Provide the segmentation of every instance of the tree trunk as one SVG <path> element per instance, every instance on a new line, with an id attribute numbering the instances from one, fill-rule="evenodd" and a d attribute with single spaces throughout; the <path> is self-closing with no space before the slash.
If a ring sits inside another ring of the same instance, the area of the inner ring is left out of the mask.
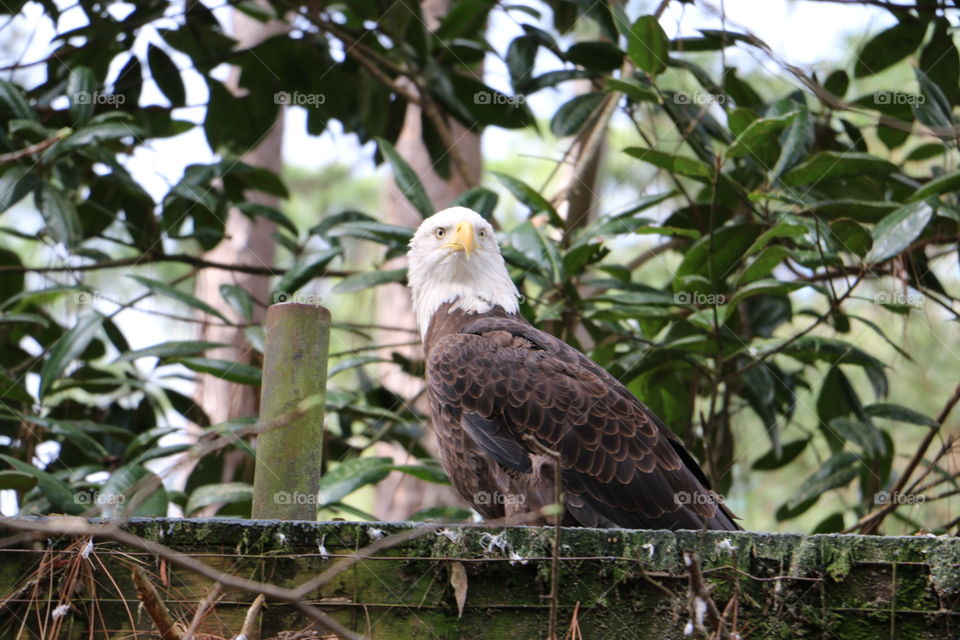
<path id="1" fill-rule="evenodd" d="M 203 257 L 208 260 L 230 264 L 246 264 L 262 267 L 273 265 L 275 242 L 271 236 L 277 228 L 274 223 L 258 217 L 253 221 L 232 209 L 226 224 L 226 238 Z M 198 377 L 194 397 L 214 424 L 238 417 L 258 415 L 259 396 L 255 389 L 202 373 Z M 196 296 L 216 307 L 233 322 L 245 322 L 232 308 L 224 304 L 220 291 L 221 285 L 233 285 L 243 288 L 257 300 L 269 302 L 271 286 L 269 277 L 222 270 L 207 269 L 200 272 L 196 282 Z M 259 356 L 248 343 L 241 328 L 224 326 L 215 318 L 205 315 L 199 339 L 234 345 L 209 352 L 210 357 L 257 365 Z M 242 161 L 253 166 L 264 167 L 280 175 L 282 168 L 283 113 L 260 144 L 242 157 Z M 234 10 L 233 25 L 239 48 L 248 48 L 290 27 L 283 21 L 262 23 Z M 253 468 L 239 468 L 246 456 L 227 454 L 224 460 L 222 481 L 226 482 L 241 478 L 252 481 Z M 279 204 L 276 198 L 255 192 L 249 200 L 275 207 Z M 228 86 L 236 91 L 239 70 L 233 69 Z M 253 322 L 263 321 L 264 309 L 255 306 Z M 215 506 L 204 514 L 211 515 L 217 510 Z"/>
<path id="2" fill-rule="evenodd" d="M 409 105 L 396 147 L 399 153 L 419 176 L 433 205 L 439 210 L 446 207 L 473 183 L 479 182 L 482 160 L 479 136 L 466 131 L 460 124 L 448 118 L 455 145 L 468 166 L 469 181 L 464 179 L 452 165 L 450 181 L 445 180 L 436 173 L 421 137 L 421 109 L 415 105 Z M 405 519 L 422 508 L 441 505 L 466 505 L 451 487 L 428 483 L 395 471 L 376 487 L 374 513 L 382 519 L 390 521 Z M 409 341 L 416 333 L 409 292 L 406 287 L 395 284 L 378 288 L 377 299 L 378 324 L 407 329 L 402 331 L 381 330 L 377 336 L 381 343 L 388 344 Z M 392 179 L 387 186 L 386 222 L 416 229 L 421 220 L 420 214 L 407 201 Z M 423 380 L 406 374 L 396 365 L 384 364 L 380 373 L 383 384 L 409 401 L 416 402 L 424 386 Z M 448 9 L 450 0 L 426 0 L 421 4 L 428 28 L 435 29 Z M 393 458 L 400 464 L 412 462 L 411 456 L 396 443 L 380 443 L 376 454 Z M 422 347 L 386 349 L 384 356 L 389 357 L 389 351 L 398 351 L 408 357 L 423 359 Z M 423 444 L 436 458 L 438 448 L 432 431 L 426 434 Z M 405 258 L 383 268 L 398 268 L 406 264 Z M 421 402 L 418 406 L 423 413 L 426 406 Z"/>

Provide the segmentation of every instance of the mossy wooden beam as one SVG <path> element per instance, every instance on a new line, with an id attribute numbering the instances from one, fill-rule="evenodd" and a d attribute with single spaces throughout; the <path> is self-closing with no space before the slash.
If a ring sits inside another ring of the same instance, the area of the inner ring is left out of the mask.
<path id="1" fill-rule="evenodd" d="M 252 512 L 256 519 L 316 520 L 316 498 L 319 488 L 323 447 L 323 421 L 330 325 L 330 313 L 325 308 L 313 305 L 286 303 L 269 306 L 265 322 L 265 345 L 261 400 L 260 424 L 271 426 L 258 437 Z"/>
<path id="2" fill-rule="evenodd" d="M 575 619 L 582 637 L 597 640 L 632 638 L 670 640 L 707 637 L 703 632 L 683 633 L 693 614 L 686 557 L 696 555 L 708 594 L 736 625 L 740 637 L 762 640 L 793 638 L 940 640 L 960 637 L 960 538 L 772 534 L 749 532 L 643 531 L 563 529 L 559 574 L 559 617 L 561 638 Z M 387 523 L 174 519 L 134 519 L 123 526 L 132 533 L 194 557 L 220 571 L 293 589 L 365 546 L 420 526 L 424 534 L 366 557 L 303 596 L 303 601 L 324 611 L 353 632 L 371 640 L 430 638 L 480 640 L 544 638 L 548 630 L 553 528 Z M 61 639 L 109 638 L 121 630 L 153 630 L 149 620 L 130 620 L 139 603 L 129 569 L 134 564 L 144 567 L 173 617 L 189 621 L 210 590 L 211 580 L 162 561 L 157 555 L 98 540 L 80 566 L 94 572 L 98 588 L 75 593 Z M 0 640 L 14 640 L 22 624 L 31 631 L 61 604 L 58 593 L 35 585 L 58 584 L 87 546 L 86 540 L 58 538 L 45 547 L 0 550 L 0 594 L 6 594 L 0 612 Z M 197 632 L 230 638 L 240 632 L 255 595 L 226 587 L 214 610 Z M 260 636 L 265 640 L 308 627 L 312 622 L 290 604 L 271 602 L 261 611 Z M 468 585 L 465 608 L 459 613 L 449 567 L 455 562 L 462 564 Z"/>

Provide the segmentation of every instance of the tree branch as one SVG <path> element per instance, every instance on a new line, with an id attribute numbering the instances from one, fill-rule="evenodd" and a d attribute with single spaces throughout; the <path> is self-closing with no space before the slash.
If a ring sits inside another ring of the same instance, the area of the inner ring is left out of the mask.
<path id="1" fill-rule="evenodd" d="M 99 262 L 81 265 L 39 266 L 7 265 L 0 265 L 0 274 L 7 273 L 23 273 L 27 272 L 42 273 L 64 273 L 128 267 L 154 263 L 173 262 L 190 265 L 198 269 L 211 268 L 256 275 L 273 276 L 282 276 L 288 271 L 282 268 L 260 267 L 254 265 L 232 264 L 212 261 L 185 254 L 146 254 L 141 256 Z M 355 275 L 358 271 L 328 270 L 323 274 L 332 277 L 346 277 Z"/>

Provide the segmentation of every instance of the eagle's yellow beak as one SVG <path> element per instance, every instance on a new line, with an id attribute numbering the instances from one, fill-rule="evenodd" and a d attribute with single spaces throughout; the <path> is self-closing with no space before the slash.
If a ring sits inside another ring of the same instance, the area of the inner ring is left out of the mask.
<path id="1" fill-rule="evenodd" d="M 469 221 L 461 221 L 456 225 L 454 238 L 442 247 L 459 251 L 463 251 L 468 259 L 474 248 L 474 227 Z"/>

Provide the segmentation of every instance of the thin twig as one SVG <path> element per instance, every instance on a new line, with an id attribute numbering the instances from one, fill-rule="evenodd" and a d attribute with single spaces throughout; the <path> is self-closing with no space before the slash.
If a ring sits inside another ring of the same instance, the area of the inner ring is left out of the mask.
<path id="1" fill-rule="evenodd" d="M 183 640 L 191 640 L 194 634 L 203 620 L 222 595 L 222 587 L 218 581 L 212 585 L 203 599 L 198 606 L 190 625 L 183 635 Z M 262 594 L 256 597 L 255 603 L 264 597 Z M 247 636 L 248 640 L 255 640 Z"/>
<path id="2" fill-rule="evenodd" d="M 162 640 L 181 640 L 182 636 L 180 630 L 167 609 L 154 586 L 141 567 L 134 565 L 132 569 L 132 576 L 136 589 L 138 598 L 160 634 Z"/>
<path id="3" fill-rule="evenodd" d="M 257 640 L 259 637 L 259 630 L 257 627 L 257 620 L 260 610 L 265 602 L 265 597 L 261 594 L 256 598 L 247 611 L 243 625 L 240 633 L 237 637 L 241 637 L 247 640 Z"/>
<path id="4" fill-rule="evenodd" d="M 0 166 L 15 162 L 23 158 L 42 151 L 57 143 L 69 133 L 63 132 L 42 141 L 18 150 L 2 154 L 0 154 Z"/>
<path id="5" fill-rule="evenodd" d="M 698 599 L 705 604 L 707 621 L 711 628 L 711 633 L 715 633 L 725 640 L 731 640 L 731 635 L 726 628 L 726 620 L 720 613 L 702 577 L 699 557 L 695 552 L 684 551 L 683 556 L 689 578 L 691 601 L 691 608 L 695 611 L 697 607 L 696 600 Z M 698 624 L 703 621 L 694 618 Z"/>
<path id="6" fill-rule="evenodd" d="M 907 466 L 890 492 L 891 500 L 876 510 L 864 516 L 854 525 L 843 532 L 848 533 L 858 530 L 865 534 L 875 533 L 887 515 L 899 506 L 896 497 L 902 493 L 907 483 L 922 460 L 930 445 L 940 432 L 951 411 L 960 400 L 960 384 L 958 384 L 953 393 L 937 417 L 937 426 L 930 429 L 917 449 Z M 917 479 L 917 483 L 923 478 Z"/>

